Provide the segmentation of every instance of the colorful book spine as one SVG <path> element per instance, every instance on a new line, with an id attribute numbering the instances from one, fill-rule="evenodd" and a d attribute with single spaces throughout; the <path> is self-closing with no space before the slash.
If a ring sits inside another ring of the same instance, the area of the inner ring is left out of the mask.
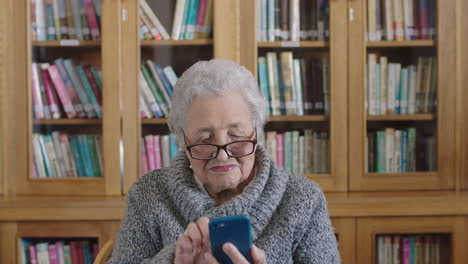
<path id="1" fill-rule="evenodd" d="M 85 111 L 88 118 L 94 118 L 96 117 L 96 113 L 93 106 L 90 101 L 84 89 L 83 85 L 80 80 L 76 71 L 76 67 L 71 59 L 66 59 L 62 62 L 64 62 L 64 66 L 76 91 L 77 95 L 83 106 Z"/>
<path id="2" fill-rule="evenodd" d="M 92 0 L 84 0 L 85 8 L 86 6 L 86 11 L 92 38 L 94 40 L 100 40 L 101 38 L 101 34 L 99 29 L 99 25 L 97 19 L 96 14 Z"/>
<path id="3" fill-rule="evenodd" d="M 51 65 L 48 69 L 50 76 L 55 87 L 64 110 L 68 118 L 72 118 L 76 117 L 76 113 L 71 100 L 63 82 L 58 71 L 56 66 L 55 65 Z"/>
<path id="4" fill-rule="evenodd" d="M 43 104 L 40 90 L 40 86 L 38 68 L 36 64 L 37 63 L 32 63 L 32 89 L 33 107 L 35 118 L 40 119 L 44 119 L 45 117 L 44 112 L 44 108 Z"/>
<path id="5" fill-rule="evenodd" d="M 60 110 L 58 107 L 58 101 L 55 94 L 54 90 L 57 90 L 52 87 L 53 84 L 48 72 L 47 69 L 49 66 L 49 64 L 42 64 L 41 66 L 42 70 L 41 71 L 47 96 L 49 104 L 50 113 L 52 118 L 56 119 L 60 118 Z"/>
<path id="6" fill-rule="evenodd" d="M 86 116 L 85 112 L 84 111 L 82 103 L 81 103 L 77 93 L 68 74 L 64 64 L 64 60 L 61 58 L 54 60 L 54 65 L 56 66 L 63 84 L 67 92 L 74 109 L 76 113 L 77 117 L 81 118 Z"/>
<path id="7" fill-rule="evenodd" d="M 174 13 L 174 19 L 172 31 L 172 39 L 175 40 L 179 40 L 180 36 L 180 33 L 183 21 L 182 22 L 184 10 L 185 8 L 186 0 L 177 0 L 176 7 Z"/>
<path id="8" fill-rule="evenodd" d="M 189 12 L 187 18 L 187 22 L 185 35 L 185 39 L 190 40 L 194 39 L 194 35 L 196 24 L 197 12 L 199 4 L 199 0 L 191 0 L 190 3 Z"/>
<path id="9" fill-rule="evenodd" d="M 276 158 L 278 166 L 283 167 L 284 167 L 284 134 L 276 134 Z"/>
<path id="10" fill-rule="evenodd" d="M 160 135 L 154 135 L 153 138 L 154 148 L 153 146 L 154 154 L 154 159 L 155 169 L 159 169 L 162 168 L 161 148 L 160 145 Z"/>
<path id="11" fill-rule="evenodd" d="M 29 248 L 29 260 L 31 264 L 38 264 L 37 254 L 36 247 L 34 245 L 30 245 Z"/>
<path id="12" fill-rule="evenodd" d="M 48 247 L 49 263 L 52 264 L 58 264 L 58 260 L 56 246 L 55 244 L 49 244 Z"/>
<path id="13" fill-rule="evenodd" d="M 273 113 L 272 112 L 271 103 L 270 93 L 268 83 L 268 74 L 266 58 L 262 56 L 258 58 L 258 74 L 259 86 L 264 97 L 269 104 L 269 114 Z"/>
<path id="14" fill-rule="evenodd" d="M 148 167 L 149 171 L 155 170 L 156 169 L 155 160 L 155 153 L 154 148 L 153 135 L 148 135 L 144 136 L 146 148 L 147 162 Z"/>
<path id="15" fill-rule="evenodd" d="M 99 119 L 102 118 L 102 110 L 100 105 L 97 100 L 90 83 L 84 70 L 82 65 L 78 65 L 76 68 L 76 72 L 78 73 L 79 80 L 80 79 L 87 96 L 88 97 L 93 108 L 96 114 Z"/>
<path id="16" fill-rule="evenodd" d="M 208 0 L 199 0 L 199 4 L 198 9 L 196 21 L 195 32 L 194 37 L 195 39 L 199 39 L 203 38 L 203 28 L 206 17 L 207 10 L 208 6 Z"/>

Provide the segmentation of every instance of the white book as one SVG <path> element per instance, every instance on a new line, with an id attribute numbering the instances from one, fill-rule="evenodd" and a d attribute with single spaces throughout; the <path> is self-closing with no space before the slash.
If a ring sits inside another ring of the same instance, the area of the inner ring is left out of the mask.
<path id="1" fill-rule="evenodd" d="M 47 40 L 46 21 L 45 7 L 44 0 L 36 0 L 35 14 L 36 16 L 36 24 L 37 30 L 36 28 L 37 36 L 37 40 L 39 41 L 43 41 Z"/>
<path id="2" fill-rule="evenodd" d="M 71 3 L 73 20 L 75 28 L 75 33 L 77 37 L 78 40 L 84 40 L 81 22 L 81 18 L 80 9 L 81 11 L 80 2 L 81 0 L 80 1 L 74 0 L 71 1 Z"/>
<path id="3" fill-rule="evenodd" d="M 148 17 L 156 27 L 159 32 L 160 32 L 162 39 L 166 40 L 170 39 L 170 37 L 166 30 L 163 26 L 146 1 L 147 0 L 140 0 L 140 6 L 141 6 Z"/>
<path id="4" fill-rule="evenodd" d="M 297 59 L 293 59 L 293 76 L 294 76 L 293 80 L 293 84 L 295 95 L 296 104 L 295 113 L 300 116 L 304 115 L 303 98 L 303 90 L 301 76 L 301 64 L 300 59 L 295 58 Z"/>
<path id="5" fill-rule="evenodd" d="M 147 101 L 144 99 L 143 95 L 140 95 L 140 116 L 143 118 L 151 118 L 152 116 L 152 115 L 149 109 Z"/>
<path id="6" fill-rule="evenodd" d="M 159 40 L 161 37 L 161 35 L 158 29 L 157 28 L 149 18 L 146 12 L 141 8 L 139 10 L 139 16 L 141 19 L 143 23 L 149 30 L 154 39 Z"/>
<path id="7" fill-rule="evenodd" d="M 169 135 L 161 135 L 160 140 L 161 138 L 161 146 L 162 162 L 162 166 L 165 167 L 169 165 L 170 163 L 170 148 L 169 143 L 170 145 L 169 139 Z"/>
<path id="8" fill-rule="evenodd" d="M 66 177 L 67 176 L 67 172 L 65 162 L 65 153 L 63 153 L 60 142 L 60 133 L 57 131 L 53 131 L 52 134 L 53 144 L 56 156 L 58 167 L 60 174 L 62 177 Z"/>
<path id="9" fill-rule="evenodd" d="M 368 56 L 368 75 L 367 73 L 368 81 L 367 87 L 368 91 L 368 114 L 371 115 L 376 115 L 376 106 L 377 102 L 375 101 L 376 95 L 376 68 L 377 54 L 369 53 Z"/>
<path id="10" fill-rule="evenodd" d="M 289 4 L 290 4 L 289 8 L 290 14 L 289 13 L 290 25 L 290 40 L 293 41 L 299 41 L 300 39 L 300 19 L 299 4 L 299 0 L 290 0 Z"/>
<path id="11" fill-rule="evenodd" d="M 46 178 L 47 176 L 44 164 L 44 159 L 42 153 L 40 141 L 40 138 L 39 140 L 40 135 L 38 134 L 33 134 L 32 146 L 33 148 L 33 157 L 36 167 L 37 173 L 37 177 L 40 178 Z"/>
<path id="12" fill-rule="evenodd" d="M 142 72 L 140 70 L 140 84 L 142 95 L 148 103 L 151 111 L 153 113 L 156 115 L 155 113 L 163 113 L 161 109 L 156 101 L 154 96 Z"/>
<path id="13" fill-rule="evenodd" d="M 71 172 L 71 176 L 74 177 L 79 177 L 76 162 L 74 157 L 73 150 L 72 146 L 70 142 L 70 136 L 68 135 L 64 135 L 63 141 L 65 145 L 66 152 L 70 162 Z"/>
<path id="14" fill-rule="evenodd" d="M 394 28 L 395 40 L 399 41 L 404 40 L 403 12 L 402 8 L 403 9 L 401 0 L 394 0 L 393 3 L 393 22 Z"/>
<path id="15" fill-rule="evenodd" d="M 272 115 L 276 116 L 281 114 L 280 109 L 279 92 L 278 81 L 278 77 L 277 54 L 274 52 L 267 52 L 266 57 L 267 61 L 268 75 L 268 85 L 269 87 L 272 111 Z"/>
<path id="16" fill-rule="evenodd" d="M 376 1 L 378 0 L 368 0 L 367 3 L 367 29 L 368 35 L 367 37 L 368 41 L 377 41 L 376 19 Z"/>
<path id="17" fill-rule="evenodd" d="M 45 115 L 44 114 L 44 105 L 42 101 L 42 97 L 41 94 L 39 76 L 37 64 L 33 62 L 32 65 L 32 88 L 33 106 L 34 110 L 35 118 L 40 119 L 44 119 Z"/>
<path id="18" fill-rule="evenodd" d="M 259 8 L 261 13 L 260 26 L 260 36 L 259 41 L 267 41 L 268 30 L 267 13 L 268 9 L 267 8 L 267 0 L 260 0 L 260 6 Z"/>
<path id="19" fill-rule="evenodd" d="M 409 65 L 409 82 L 408 87 L 409 85 L 408 96 L 408 114 L 415 114 L 416 112 L 416 82 L 417 76 L 416 78 L 417 73 L 417 69 L 415 65 L 411 65 L 410 67 Z"/>
<path id="20" fill-rule="evenodd" d="M 411 40 L 415 39 L 414 30 L 414 14 L 413 5 L 414 1 L 412 0 L 402 0 L 403 2 L 404 27 L 405 39 L 407 40 Z"/>
<path id="21" fill-rule="evenodd" d="M 385 30 L 386 40 L 392 41 L 394 40 L 393 21 L 394 20 L 393 15 L 393 0 L 384 0 L 385 20 Z"/>
<path id="22" fill-rule="evenodd" d="M 60 169 L 58 163 L 57 155 L 55 151 L 53 140 L 51 134 L 46 134 L 48 135 L 44 135 L 44 141 L 46 149 L 46 154 L 48 155 L 50 164 L 51 171 L 51 175 L 50 176 L 54 178 L 60 178 L 64 176 L 60 174 Z"/>
<path id="23" fill-rule="evenodd" d="M 385 163 L 386 173 L 389 173 L 394 171 L 394 154 L 395 156 L 394 149 L 394 138 L 395 132 L 394 128 L 386 128 L 385 131 L 385 137 L 386 135 L 385 142 Z"/>
<path id="24" fill-rule="evenodd" d="M 173 69 L 171 65 L 164 67 L 163 71 L 173 88 L 174 86 L 175 88 L 176 81 L 177 83 L 178 78 Z"/>
<path id="25" fill-rule="evenodd" d="M 314 144 L 313 142 L 314 147 L 313 156 L 313 165 L 314 163 L 313 169 L 313 173 L 320 173 L 320 168 L 321 170 L 320 163 L 320 159 L 322 155 L 321 151 L 321 147 L 320 145 L 321 141 L 318 132 L 314 132 L 313 138 Z"/>
<path id="26" fill-rule="evenodd" d="M 61 38 L 60 22 L 59 9 L 59 0 L 52 0 L 53 11 L 54 19 L 54 23 L 57 40 L 60 40 Z"/>
<path id="27" fill-rule="evenodd" d="M 381 235 L 377 237 L 377 254 L 378 259 L 377 264 L 386 264 L 385 260 L 386 260 L 384 256 L 384 239 Z"/>
<path id="28" fill-rule="evenodd" d="M 380 75 L 381 79 L 380 84 L 381 84 L 380 105 L 381 103 L 380 111 L 379 115 L 385 115 L 387 112 L 387 108 L 388 80 L 388 58 L 384 56 L 380 57 L 380 69 L 381 73 Z"/>
<path id="29" fill-rule="evenodd" d="M 408 114 L 408 105 L 409 85 L 409 81 L 408 83 L 409 76 L 409 72 L 408 68 L 403 68 L 401 71 L 401 78 L 400 82 L 401 86 L 400 103 L 400 114 Z"/>
<path id="30" fill-rule="evenodd" d="M 61 150 L 61 153 L 63 156 L 65 170 L 65 174 L 63 174 L 67 177 L 72 177 L 76 176 L 73 174 L 73 168 L 72 164 L 73 156 L 70 156 L 67 149 L 68 140 L 67 135 L 63 134 L 59 134 L 58 139 L 59 137 L 59 146 Z"/>
<path id="31" fill-rule="evenodd" d="M 172 31 L 172 39 L 177 40 L 179 40 L 180 34 L 181 29 L 183 21 L 182 22 L 183 17 L 184 9 L 186 5 L 186 0 L 177 0 L 176 7 L 174 13 L 174 19 Z"/>
<path id="32" fill-rule="evenodd" d="M 389 63 L 388 66 L 388 72 L 387 99 L 387 113 L 390 114 L 394 114 L 395 110 L 395 95 L 396 91 L 395 88 L 397 84 L 396 83 L 395 75 L 396 69 L 396 64 L 394 63 Z"/>

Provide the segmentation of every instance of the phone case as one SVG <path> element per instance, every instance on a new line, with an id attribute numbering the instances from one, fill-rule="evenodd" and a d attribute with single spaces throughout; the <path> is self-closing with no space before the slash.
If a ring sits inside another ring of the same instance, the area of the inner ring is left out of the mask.
<path id="1" fill-rule="evenodd" d="M 225 254 L 221 246 L 229 242 L 235 245 L 237 248 L 250 263 L 253 262 L 251 257 L 252 237 L 250 221 L 247 215 L 239 215 L 237 216 L 226 217 L 210 219 L 209 226 L 209 230 L 212 253 L 215 258 L 222 264 L 232 264 L 230 257 Z"/>

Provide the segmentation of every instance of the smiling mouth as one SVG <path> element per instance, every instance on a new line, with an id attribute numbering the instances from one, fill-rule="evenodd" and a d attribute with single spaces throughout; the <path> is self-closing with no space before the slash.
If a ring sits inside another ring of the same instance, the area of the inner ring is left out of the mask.
<path id="1" fill-rule="evenodd" d="M 236 166 L 237 165 L 225 165 L 223 166 L 216 166 L 209 169 L 216 172 L 228 172 L 233 170 Z"/>

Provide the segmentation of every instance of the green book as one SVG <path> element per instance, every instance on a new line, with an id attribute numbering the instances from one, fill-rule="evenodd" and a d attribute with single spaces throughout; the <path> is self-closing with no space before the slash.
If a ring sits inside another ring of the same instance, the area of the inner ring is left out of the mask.
<path id="1" fill-rule="evenodd" d="M 155 82 L 151 76 L 150 72 L 149 71 L 146 66 L 145 68 L 142 64 L 141 69 L 146 80 L 154 96 L 156 101 L 160 107 L 163 114 L 167 117 L 169 113 L 169 110 L 163 96 L 157 88 Z"/>
<path id="2" fill-rule="evenodd" d="M 73 154 L 76 166 L 78 173 L 77 177 L 81 177 L 85 176 L 84 166 L 80 148 L 79 146 L 78 137 L 79 136 L 75 135 L 71 137 L 72 152 Z"/>
<path id="3" fill-rule="evenodd" d="M 95 139 L 93 139 L 97 136 L 93 135 L 90 135 L 86 136 L 88 148 L 90 150 L 90 154 L 91 160 L 93 166 L 94 176 L 99 177 L 101 176 L 101 171 L 98 159 L 97 148 L 96 149 Z"/>
<path id="4" fill-rule="evenodd" d="M 386 154 L 385 148 L 386 142 L 386 136 L 385 131 L 377 131 L 377 138 L 376 142 L 377 150 L 376 156 L 377 156 L 377 164 L 376 172 L 381 173 L 385 173 L 386 171 L 386 158 L 385 154 Z"/>
<path id="5" fill-rule="evenodd" d="M 95 176 L 94 173 L 95 170 L 93 164 L 91 160 L 91 156 L 89 147 L 88 146 L 87 139 L 88 135 L 79 135 L 78 138 L 79 145 L 83 159 L 85 173 L 87 177 L 91 177 Z"/>
<path id="6" fill-rule="evenodd" d="M 83 85 L 85 93 L 86 93 L 90 101 L 90 103 L 93 107 L 96 114 L 98 118 L 102 118 L 102 110 L 92 90 L 91 86 L 83 69 L 83 65 L 79 65 L 75 68 L 81 81 Z"/>
<path id="7" fill-rule="evenodd" d="M 293 172 L 293 168 L 292 163 L 293 155 L 292 136 L 292 132 L 287 132 L 285 133 L 284 134 L 284 144 L 283 148 L 284 152 L 284 166 L 285 170 L 290 171 L 288 172 Z"/>

